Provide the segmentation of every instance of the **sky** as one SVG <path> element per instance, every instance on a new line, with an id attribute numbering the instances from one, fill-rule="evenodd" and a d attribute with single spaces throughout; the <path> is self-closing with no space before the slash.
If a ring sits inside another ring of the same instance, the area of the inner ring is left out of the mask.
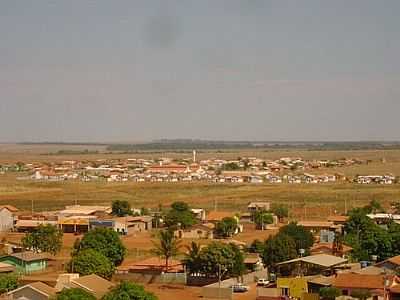
<path id="1" fill-rule="evenodd" d="M 0 0 L 0 142 L 43 141 L 86 142 L 134 142 L 165 138 L 182 138 L 222 140 L 299 141 L 400 140 L 400 17 L 400 0 L 338 0 L 332 1 L 310 0 L 159 0 L 127 1 L 91 0 L 45 1 Z"/>

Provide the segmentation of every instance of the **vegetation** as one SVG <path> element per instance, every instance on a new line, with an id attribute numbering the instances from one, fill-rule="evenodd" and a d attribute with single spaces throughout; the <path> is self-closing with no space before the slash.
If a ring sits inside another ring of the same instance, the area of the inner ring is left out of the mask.
<path id="1" fill-rule="evenodd" d="M 270 237 L 266 240 L 265 245 L 262 251 L 261 256 L 264 264 L 273 270 L 277 263 L 292 259 L 297 257 L 298 253 L 296 248 L 296 244 L 292 237 L 282 233 L 280 233 L 275 236 Z"/>
<path id="2" fill-rule="evenodd" d="M 293 222 L 292 222 L 287 225 L 283 227 L 279 230 L 279 234 L 283 234 L 288 236 L 292 238 L 294 241 L 296 245 L 296 250 L 298 254 L 300 249 L 304 249 L 306 253 L 307 253 L 314 243 L 314 238 L 311 232 L 302 226 L 300 226 Z"/>
<path id="3" fill-rule="evenodd" d="M 378 201 L 371 201 L 369 204 L 361 208 L 355 208 L 349 212 L 349 219 L 345 225 L 345 235 L 344 239 L 345 243 L 353 247 L 353 259 L 358 260 L 370 260 L 372 256 L 376 256 L 378 261 L 384 260 L 390 257 L 395 256 L 400 254 L 400 232 L 399 234 L 400 226 L 392 221 L 390 221 L 382 226 L 376 224 L 366 215 L 369 213 L 382 210 Z"/>
<path id="4" fill-rule="evenodd" d="M 185 258 L 183 261 L 186 267 L 192 274 L 200 271 L 202 267 L 202 263 L 203 263 L 200 256 L 201 252 L 200 244 L 196 243 L 197 242 L 192 242 L 190 246 L 187 247 L 188 253 L 187 253 Z"/>
<path id="5" fill-rule="evenodd" d="M 171 206 L 171 208 L 165 218 L 165 222 L 168 227 L 179 227 L 184 229 L 190 227 L 196 223 L 197 222 L 188 204 L 184 202 L 178 201 L 180 202 L 174 202 Z"/>
<path id="6" fill-rule="evenodd" d="M 104 255 L 100 252 L 89 248 L 90 249 L 81 250 L 74 256 L 72 258 L 69 265 L 70 272 L 74 273 L 78 273 L 81 275 L 85 275 L 96 274 L 104 278 L 109 279 L 113 274 L 114 270 L 114 266 L 112 262 Z"/>
<path id="7" fill-rule="evenodd" d="M 240 249 L 234 244 L 226 244 L 214 242 L 200 250 L 197 245 L 191 245 L 191 249 L 185 261 L 186 266 L 189 272 L 192 274 L 200 273 L 208 277 L 220 277 L 220 278 L 232 276 L 241 277 L 245 269 L 243 255 Z"/>
<path id="8" fill-rule="evenodd" d="M 55 298 L 55 300 L 96 300 L 96 298 L 91 294 L 82 289 L 78 288 L 70 288 L 68 289 L 63 289 Z"/>
<path id="9" fill-rule="evenodd" d="M 124 217 L 128 215 L 132 215 L 132 213 L 131 206 L 129 202 L 125 200 L 116 200 L 112 202 L 112 214 L 119 217 Z"/>
<path id="10" fill-rule="evenodd" d="M 265 229 L 266 225 L 274 223 L 273 222 L 273 218 L 272 214 L 264 210 L 259 210 L 254 213 L 254 221 L 256 225 L 257 229 Z"/>
<path id="11" fill-rule="evenodd" d="M 0 294 L 2 294 L 13 290 L 17 288 L 19 283 L 19 279 L 16 275 L 12 274 L 7 274 L 3 275 L 0 275 Z"/>
<path id="12" fill-rule="evenodd" d="M 163 230 L 158 233 L 158 239 L 154 244 L 155 248 L 154 246 L 153 252 L 157 255 L 164 258 L 165 260 L 165 270 L 168 271 L 169 263 L 170 258 L 171 258 L 178 255 L 181 246 L 180 245 L 180 240 L 176 238 L 173 231 L 171 230 Z"/>
<path id="13" fill-rule="evenodd" d="M 215 230 L 217 235 L 224 238 L 231 237 L 236 231 L 238 227 L 238 223 L 236 219 L 232 217 L 226 217 L 216 224 Z"/>
<path id="14" fill-rule="evenodd" d="M 264 242 L 261 241 L 257 239 L 255 239 L 251 244 L 248 250 L 251 253 L 262 253 L 264 249 Z"/>
<path id="15" fill-rule="evenodd" d="M 280 222 L 284 219 L 282 218 L 287 218 L 289 214 L 289 211 L 287 205 L 273 203 L 271 209 L 271 210 L 278 218 Z"/>
<path id="16" fill-rule="evenodd" d="M 145 290 L 144 287 L 131 282 L 123 281 L 104 296 L 101 300 L 158 300 L 158 298 L 153 294 Z"/>
<path id="17" fill-rule="evenodd" d="M 62 238 L 63 234 L 61 230 L 59 230 L 56 226 L 50 225 L 41 225 L 32 232 L 25 235 L 22 240 L 23 247 L 33 250 L 35 252 L 48 252 L 55 255 L 58 251 L 59 252 L 62 246 Z"/>
<path id="18" fill-rule="evenodd" d="M 350 296 L 354 298 L 356 298 L 360 300 L 365 300 L 371 297 L 371 292 L 369 290 L 365 289 L 354 289 L 353 291 L 352 289 Z"/>
<path id="19" fill-rule="evenodd" d="M 126 249 L 122 242 L 118 233 L 111 229 L 107 228 L 97 228 L 92 230 L 85 234 L 81 241 L 78 241 L 75 243 L 73 252 L 76 254 L 83 250 L 88 249 L 93 249 L 98 252 L 105 256 L 113 265 L 118 266 L 122 263 L 126 253 Z"/>
<path id="20" fill-rule="evenodd" d="M 341 295 L 341 291 L 337 288 L 333 287 L 324 287 L 319 290 L 320 298 L 321 296 L 322 300 L 334 300 Z"/>

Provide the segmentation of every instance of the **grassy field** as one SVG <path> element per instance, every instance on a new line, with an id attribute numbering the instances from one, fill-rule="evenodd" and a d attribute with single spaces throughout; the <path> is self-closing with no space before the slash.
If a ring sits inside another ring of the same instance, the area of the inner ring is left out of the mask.
<path id="1" fill-rule="evenodd" d="M 109 183 L 101 182 L 93 183 L 71 182 L 42 182 L 20 181 L 16 180 L 17 174 L 0 175 L 0 204 L 12 204 L 21 209 L 30 210 L 33 201 L 35 211 L 58 209 L 77 201 L 81 204 L 110 204 L 112 200 L 120 199 L 127 200 L 135 207 L 156 207 L 160 205 L 167 206 L 174 201 L 179 200 L 187 201 L 194 207 L 202 207 L 210 210 L 216 206 L 220 210 L 226 210 L 237 211 L 244 210 L 249 201 L 262 200 L 288 204 L 294 217 L 300 219 L 306 216 L 321 219 L 335 210 L 343 212 L 346 204 L 348 208 L 362 205 L 373 199 L 381 200 L 387 207 L 391 201 L 400 200 L 400 185 L 385 186 L 377 185 L 360 185 L 347 183 L 302 185 L 284 184 L 275 185 L 189 183 Z M 322 151 L 262 150 L 218 151 L 199 152 L 199 159 L 210 158 L 236 158 L 240 156 L 254 156 L 267 159 L 275 159 L 286 156 L 301 157 L 307 160 L 324 159 L 355 158 L 373 161 L 368 164 L 314 171 L 312 173 L 342 173 L 349 177 L 358 174 L 377 174 L 392 173 L 400 176 L 400 150 L 329 151 Z M 50 153 L 65 148 L 64 144 L 58 148 L 54 146 L 40 146 L 10 145 L 0 146 L 0 163 L 20 161 L 29 162 L 40 161 L 83 160 L 118 158 L 152 157 L 156 158 L 162 156 L 178 158 L 190 157 L 191 153 L 169 153 L 151 152 L 128 154 L 107 153 L 80 155 L 55 155 Z M 74 146 L 75 149 L 103 150 L 98 146 L 91 148 L 83 146 Z M 386 162 L 382 162 L 383 157 Z"/>
<path id="2" fill-rule="evenodd" d="M 333 210 L 344 211 L 346 201 L 348 208 L 362 205 L 373 199 L 379 200 L 387 205 L 392 201 L 400 199 L 400 189 L 398 185 L 387 186 L 377 185 L 333 184 L 298 185 L 288 184 L 263 184 L 259 185 L 243 184 L 171 183 L 92 183 L 70 182 L 38 183 L 13 181 L 12 177 L 0 182 L 0 204 L 12 204 L 22 209 L 30 210 L 33 201 L 36 211 L 48 210 L 61 208 L 76 201 L 81 204 L 109 204 L 115 199 L 128 200 L 135 207 L 156 207 L 160 204 L 166 206 L 177 200 L 186 201 L 194 207 L 201 207 L 212 210 L 216 204 L 219 210 L 227 210 L 236 211 L 245 210 L 248 201 L 263 200 L 288 204 L 292 209 L 294 216 L 298 218 L 304 217 L 304 213 L 309 217 L 322 217 L 333 212 Z"/>

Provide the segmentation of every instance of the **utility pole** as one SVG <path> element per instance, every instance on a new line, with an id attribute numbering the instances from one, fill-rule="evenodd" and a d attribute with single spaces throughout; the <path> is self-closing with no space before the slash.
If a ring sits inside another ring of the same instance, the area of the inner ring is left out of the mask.
<path id="1" fill-rule="evenodd" d="M 34 201 L 32 198 L 31 203 L 31 213 L 33 216 L 34 212 Z"/>

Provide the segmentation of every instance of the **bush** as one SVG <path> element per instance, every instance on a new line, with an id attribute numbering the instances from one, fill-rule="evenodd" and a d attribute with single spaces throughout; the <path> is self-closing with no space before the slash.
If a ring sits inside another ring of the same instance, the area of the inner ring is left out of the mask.
<path id="1" fill-rule="evenodd" d="M 56 296 L 55 300 L 96 300 L 96 298 L 91 294 L 82 289 L 78 288 L 72 288 L 70 289 L 64 289 Z"/>
<path id="2" fill-rule="evenodd" d="M 139 285 L 129 282 L 124 281 L 114 288 L 103 297 L 103 300 L 159 300 L 155 295 L 151 293 L 146 291 L 143 286 Z"/>
<path id="3" fill-rule="evenodd" d="M 126 253 L 126 249 L 122 242 L 118 233 L 108 228 L 97 228 L 85 234 L 81 241 L 74 246 L 74 251 L 77 252 L 87 249 L 93 249 L 97 251 L 102 254 L 109 259 L 112 264 L 117 266 L 121 264 L 123 260 Z"/>
<path id="4" fill-rule="evenodd" d="M 321 298 L 325 300 L 335 300 L 336 298 L 337 297 L 341 295 L 341 291 L 337 288 L 333 287 L 323 287 L 325 288 L 321 288 L 319 292 Z"/>
<path id="5" fill-rule="evenodd" d="M 71 273 L 78 273 L 81 275 L 85 275 L 96 274 L 104 278 L 109 279 L 112 275 L 114 271 L 114 265 L 110 262 L 108 258 L 101 253 L 93 249 L 87 249 L 80 251 L 71 259 L 69 267 Z"/>

